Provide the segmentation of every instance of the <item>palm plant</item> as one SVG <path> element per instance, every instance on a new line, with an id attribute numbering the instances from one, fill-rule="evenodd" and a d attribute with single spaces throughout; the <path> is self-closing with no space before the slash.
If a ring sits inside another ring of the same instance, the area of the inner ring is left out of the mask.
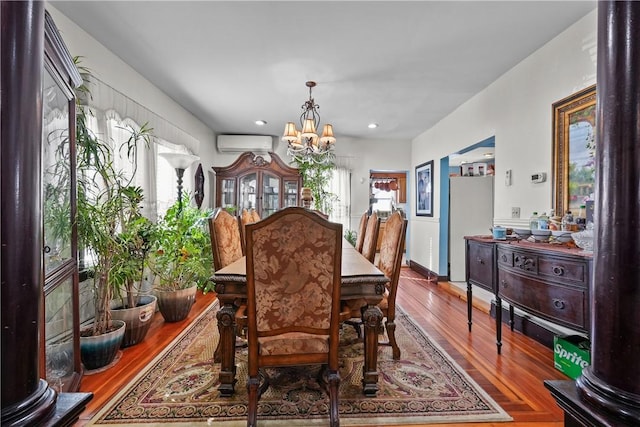
<path id="1" fill-rule="evenodd" d="M 126 290 L 129 298 L 133 297 L 132 284 L 142 270 L 142 264 L 139 260 L 141 253 L 143 262 L 148 244 L 145 240 L 150 224 L 141 216 L 142 188 L 132 185 L 138 147 L 142 145 L 149 146 L 152 130 L 145 124 L 138 130 L 127 126 L 130 136 L 120 147 L 115 147 L 92 132 L 87 124 L 91 110 L 81 105 L 79 101 L 77 106 L 76 137 L 78 193 L 77 200 L 77 219 L 79 247 L 84 250 L 85 261 L 93 261 L 92 266 L 86 268 L 93 278 L 95 316 L 91 335 L 101 335 L 111 328 L 110 309 L 111 300 Z M 134 166 L 133 172 L 129 177 L 114 165 L 114 154 L 123 150 Z M 86 68 L 80 66 L 85 82 L 78 89 L 78 101 L 91 97 L 86 80 L 91 75 Z M 130 299 L 129 303 L 135 306 L 135 301 Z"/>

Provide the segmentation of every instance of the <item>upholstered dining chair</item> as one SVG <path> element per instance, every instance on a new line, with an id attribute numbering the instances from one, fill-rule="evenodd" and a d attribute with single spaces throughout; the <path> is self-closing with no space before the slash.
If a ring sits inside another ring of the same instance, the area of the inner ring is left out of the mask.
<path id="1" fill-rule="evenodd" d="M 209 219 L 209 227 L 213 261 L 215 271 L 223 268 L 239 259 L 243 256 L 242 243 L 240 233 L 240 226 L 238 218 L 230 214 L 225 210 L 221 208 L 217 208 Z M 245 335 L 247 323 L 246 316 L 246 303 L 240 300 L 235 303 L 236 309 L 235 321 L 236 323 L 236 335 L 241 337 Z M 220 343 L 215 351 L 214 360 L 218 361 L 220 356 Z M 243 342 L 240 346 L 244 346 Z"/>
<path id="2" fill-rule="evenodd" d="M 378 305 L 382 312 L 387 333 L 388 341 L 379 341 L 379 345 L 391 346 L 393 359 L 397 360 L 401 357 L 401 352 L 395 337 L 395 329 L 396 297 L 402 263 L 406 234 L 407 222 L 397 210 L 387 220 L 385 226 L 385 230 L 381 240 L 380 252 L 377 267 L 391 280 L 385 284 L 386 288 L 383 299 Z"/>
<path id="3" fill-rule="evenodd" d="M 364 238 L 363 247 L 361 252 L 364 257 L 368 259 L 372 263 L 374 263 L 376 253 L 378 236 L 380 227 L 380 220 L 374 211 L 367 220 L 367 224 Z"/>
<path id="4" fill-rule="evenodd" d="M 242 246 L 243 254 L 246 253 L 246 234 L 245 230 L 247 224 L 254 223 L 260 221 L 260 216 L 254 208 L 248 209 L 246 208 L 242 210 L 240 217 L 240 229 Z"/>
<path id="5" fill-rule="evenodd" d="M 214 267 L 217 270 L 227 266 L 243 256 L 242 244 L 238 219 L 230 214 L 225 210 L 221 208 L 217 208 L 213 215 L 209 219 L 209 226 Z"/>
<path id="6" fill-rule="evenodd" d="M 355 247 L 358 252 L 362 253 L 363 246 L 364 240 L 367 224 L 368 217 L 368 213 L 365 211 L 361 217 L 357 233 Z"/>
<path id="7" fill-rule="evenodd" d="M 386 283 L 386 287 L 383 299 L 378 305 L 384 318 L 384 326 L 387 332 L 388 341 L 378 341 L 379 345 L 391 346 L 393 359 L 396 360 L 400 358 L 401 352 L 395 337 L 395 326 L 396 296 L 402 263 L 406 233 L 407 222 L 399 212 L 395 212 L 386 220 L 385 231 L 382 237 L 380 251 L 377 266 L 390 280 Z M 344 323 L 351 325 L 355 328 L 359 339 L 362 334 L 360 321 L 362 309 L 363 308 L 357 305 L 345 305 L 342 309 L 342 319 Z"/>
<path id="8" fill-rule="evenodd" d="M 259 396 L 269 387 L 269 380 L 263 368 L 315 364 L 323 364 L 320 381 L 326 382 L 330 401 L 330 426 L 339 426 L 338 403 L 338 394 L 340 378 L 338 371 L 338 355 L 340 314 L 342 239 L 342 225 L 330 222 L 313 212 L 301 207 L 289 207 L 276 212 L 264 220 L 246 226 L 247 240 L 246 260 L 248 336 L 248 407 L 247 426 L 255 426 L 257 421 L 257 407 Z"/>

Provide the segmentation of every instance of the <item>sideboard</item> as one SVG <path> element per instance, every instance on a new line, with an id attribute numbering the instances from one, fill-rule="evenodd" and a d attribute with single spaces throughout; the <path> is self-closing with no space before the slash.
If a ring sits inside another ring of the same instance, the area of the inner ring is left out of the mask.
<path id="1" fill-rule="evenodd" d="M 516 240 L 498 241 L 486 236 L 466 236 L 467 251 L 466 256 L 469 330 L 471 330 L 471 285 L 476 285 L 493 292 L 496 302 L 496 336 L 497 352 L 501 353 L 502 307 L 502 300 L 509 302 L 509 324 L 512 331 L 514 327 L 514 306 L 528 314 L 588 335 L 590 322 L 589 296 L 592 268 L 592 254 L 564 244 L 544 243 L 536 243 L 525 240 Z"/>

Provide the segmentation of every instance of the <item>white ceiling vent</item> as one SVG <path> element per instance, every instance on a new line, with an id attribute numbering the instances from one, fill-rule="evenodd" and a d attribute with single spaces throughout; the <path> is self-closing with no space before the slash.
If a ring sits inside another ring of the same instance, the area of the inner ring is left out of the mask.
<path id="1" fill-rule="evenodd" d="M 266 135 L 217 135 L 217 147 L 219 152 L 225 153 L 244 152 L 248 151 L 260 153 L 265 153 L 273 151 L 273 137 Z"/>

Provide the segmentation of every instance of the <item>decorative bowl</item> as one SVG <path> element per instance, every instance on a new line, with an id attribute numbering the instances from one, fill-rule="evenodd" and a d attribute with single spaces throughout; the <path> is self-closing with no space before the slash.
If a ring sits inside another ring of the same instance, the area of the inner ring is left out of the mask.
<path id="1" fill-rule="evenodd" d="M 531 235 L 531 230 L 529 229 L 518 228 L 514 228 L 513 231 L 518 237 L 522 239 L 526 239 L 530 237 Z"/>
<path id="2" fill-rule="evenodd" d="M 551 230 L 545 229 L 532 229 L 531 232 L 536 242 L 548 242 L 549 238 L 551 235 Z"/>
<path id="3" fill-rule="evenodd" d="M 593 229 L 588 229 L 586 230 L 572 233 L 571 236 L 577 246 L 585 251 L 593 251 Z"/>
<path id="4" fill-rule="evenodd" d="M 552 230 L 552 235 L 554 239 L 555 240 L 562 243 L 566 243 L 571 241 L 572 240 L 571 233 L 570 231 Z"/>

